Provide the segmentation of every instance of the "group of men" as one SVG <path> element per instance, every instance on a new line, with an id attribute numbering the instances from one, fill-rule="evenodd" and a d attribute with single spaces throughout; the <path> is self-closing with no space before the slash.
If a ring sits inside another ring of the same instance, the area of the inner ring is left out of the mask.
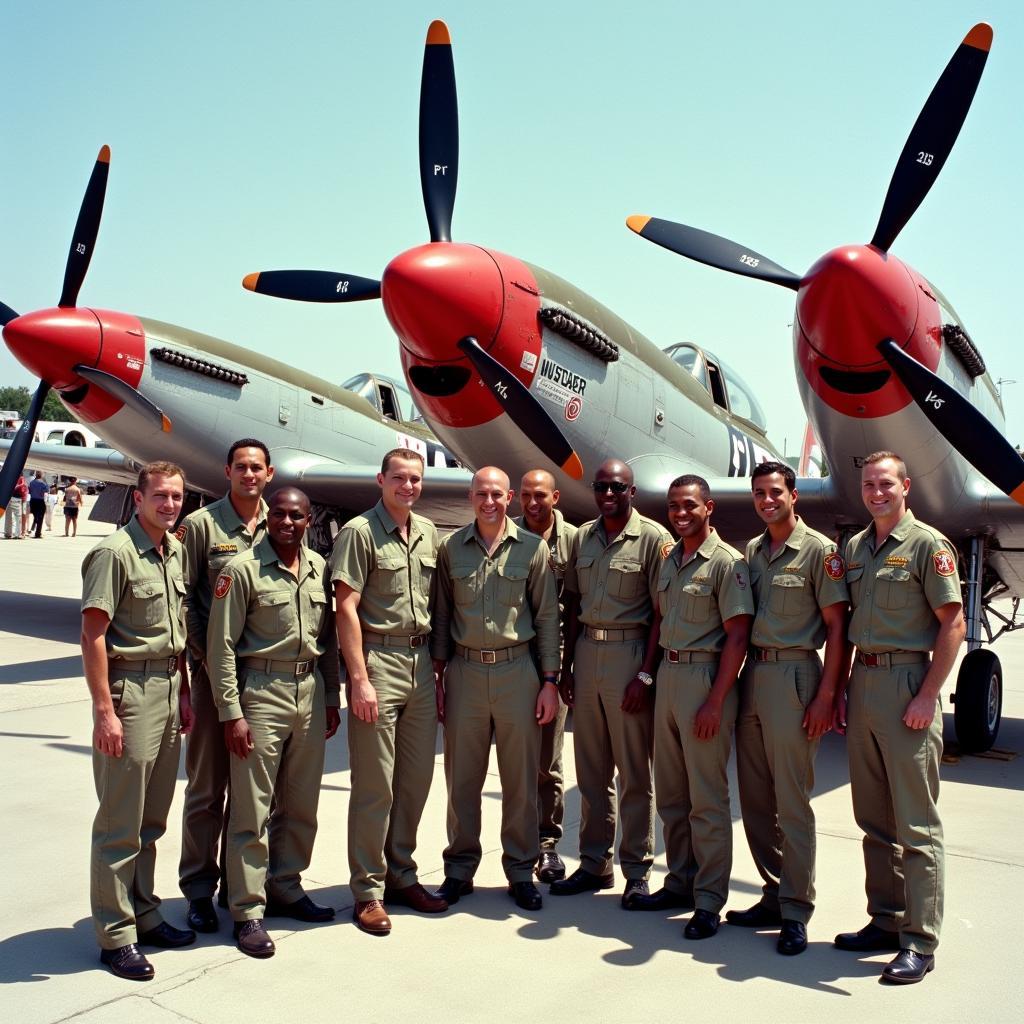
<path id="1" fill-rule="evenodd" d="M 351 775 L 348 845 L 354 923 L 372 936 L 390 933 L 389 905 L 438 914 L 470 894 L 481 857 L 481 798 L 493 738 L 502 791 L 502 864 L 514 903 L 531 912 L 543 906 L 535 878 L 560 897 L 611 888 L 617 815 L 623 908 L 630 911 L 693 910 L 683 935 L 696 941 L 716 934 L 728 893 L 733 848 L 727 769 L 734 732 L 744 829 L 764 888 L 757 905 L 725 914 L 732 925 L 779 930 L 779 953 L 803 953 L 814 903 L 815 827 L 810 801 L 819 738 L 833 728 L 847 733 L 854 811 L 864 835 L 869 924 L 834 940 L 842 950 L 898 952 L 882 973 L 891 982 L 919 982 L 933 967 L 942 910 L 942 831 L 936 809 L 942 718 L 938 696 L 964 634 L 957 560 L 947 540 L 914 519 L 906 504 L 910 481 L 900 456 L 882 451 L 865 458 L 861 484 L 872 523 L 841 552 L 796 515 L 795 475 L 784 463 L 763 463 L 751 475 L 754 509 L 766 527 L 740 554 L 711 525 L 715 499 L 701 476 L 680 476 L 667 489 L 667 519 L 678 539 L 636 510 L 631 468 L 611 458 L 592 477 L 598 517 L 576 530 L 560 516 L 555 479 L 543 469 L 525 474 L 520 485 L 521 517 L 508 516 L 515 492 L 503 470 L 484 466 L 471 479 L 472 522 L 441 540 L 433 523 L 413 511 L 423 486 L 424 459 L 415 451 L 395 448 L 382 460 L 379 503 L 340 528 L 328 563 L 303 543 L 311 507 L 304 493 L 288 486 L 262 499 L 274 473 L 265 444 L 246 438 L 232 446 L 227 462 L 228 495 L 189 515 L 173 535 L 184 493 L 184 472 L 168 462 L 144 467 L 135 496 L 137 517 L 90 552 L 84 564 L 82 657 L 95 711 L 94 764 L 100 805 L 93 831 L 92 900 L 101 958 L 119 976 L 145 981 L 154 972 L 138 945 L 181 947 L 219 926 L 214 894 L 230 909 L 238 948 L 256 958 L 275 954 L 263 918 L 276 915 L 319 923 L 335 915 L 306 896 L 300 879 L 311 860 L 326 742 L 340 726 L 340 688 L 344 680 Z M 188 732 L 180 885 L 189 903 L 186 930 L 163 921 L 153 889 L 155 842 L 165 829 L 183 732 Z M 420 884 L 414 853 L 432 777 L 438 721 L 442 723 L 448 801 L 444 880 L 435 893 Z M 570 707 L 581 805 L 578 868 L 569 875 L 557 851 L 564 814 L 562 740 Z M 664 831 L 668 872 L 662 889 L 650 893 L 655 798 Z"/>

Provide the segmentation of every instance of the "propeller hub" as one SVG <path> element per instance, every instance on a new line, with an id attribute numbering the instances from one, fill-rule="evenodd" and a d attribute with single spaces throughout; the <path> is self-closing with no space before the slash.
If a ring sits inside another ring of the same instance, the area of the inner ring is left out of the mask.
<path id="1" fill-rule="evenodd" d="M 9 322 L 3 329 L 4 339 L 10 351 L 21 364 L 33 374 L 57 389 L 63 389 L 79 385 L 83 382 L 72 370 L 78 364 L 96 365 L 100 355 L 102 336 L 100 321 L 90 308 L 51 308 L 28 313 Z"/>

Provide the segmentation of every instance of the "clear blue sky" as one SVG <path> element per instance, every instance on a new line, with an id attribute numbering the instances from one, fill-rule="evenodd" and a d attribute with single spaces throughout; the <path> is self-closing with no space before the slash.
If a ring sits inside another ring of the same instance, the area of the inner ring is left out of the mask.
<path id="1" fill-rule="evenodd" d="M 432 17 L 444 17 L 452 30 L 460 104 L 461 160 L 453 235 L 539 263 L 589 292 L 662 346 L 684 338 L 710 346 L 757 385 L 774 442 L 797 448 L 803 423 L 792 362 L 793 293 L 691 264 L 634 237 L 623 224 L 627 214 L 647 212 L 731 236 L 799 273 L 832 246 L 870 239 L 898 152 L 937 76 L 972 23 L 988 19 L 996 29 L 993 50 L 967 123 L 937 184 L 892 250 L 936 283 L 955 305 L 995 375 L 1020 380 L 1006 388 L 1011 439 L 1024 441 L 1024 367 L 1016 305 L 1021 288 L 1024 20 L 1020 2 L 733 2 L 728 4 L 559 2 L 473 3 L 222 2 L 124 3 L 5 3 L 0 18 L 5 139 L 0 167 L 0 299 L 22 312 L 56 303 L 77 207 L 99 146 L 111 144 L 112 168 L 99 244 L 79 302 L 170 321 L 262 351 L 337 381 L 365 368 L 398 374 L 397 344 L 378 302 L 325 308 L 281 302 L 243 292 L 239 281 L 248 271 L 293 267 L 334 269 L 377 278 L 395 253 L 427 239 L 416 166 L 418 91 L 424 34 Z M 0 347 L 0 384 L 35 383 Z"/>

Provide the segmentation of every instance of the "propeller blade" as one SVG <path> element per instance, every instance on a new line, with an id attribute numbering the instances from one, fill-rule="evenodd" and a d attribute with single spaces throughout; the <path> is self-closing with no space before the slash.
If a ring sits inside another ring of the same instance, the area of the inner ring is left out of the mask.
<path id="1" fill-rule="evenodd" d="M 65 308 L 76 306 L 78 295 L 90 263 L 100 224 L 109 170 L 110 148 L 105 144 L 101 149 L 94 167 L 83 199 L 73 235 L 67 261 L 62 292 L 58 305 Z"/>
<path id="2" fill-rule="evenodd" d="M 50 390 L 50 385 L 45 381 L 40 381 L 23 422 L 12 442 L 0 472 L 0 516 L 2 516 L 11 499 L 18 477 L 22 475 L 44 402 Z"/>
<path id="3" fill-rule="evenodd" d="M 426 40 L 421 84 L 419 124 L 419 153 L 421 185 L 431 242 L 451 241 L 450 232 L 457 184 L 459 139 L 458 130 L 458 110 L 454 67 L 449 30 L 443 21 L 434 20 L 429 27 Z"/>
<path id="4" fill-rule="evenodd" d="M 15 319 L 20 315 L 5 304 L 0 301 L 0 327 L 6 326 L 6 324 Z"/>
<path id="5" fill-rule="evenodd" d="M 795 290 L 799 288 L 801 278 L 753 250 L 711 233 L 669 221 L 640 215 L 627 217 L 627 226 L 640 236 L 678 254 L 712 267 L 740 275 L 755 278 Z"/>
<path id="6" fill-rule="evenodd" d="M 876 347 L 925 415 L 948 442 L 976 469 L 1016 502 L 1024 506 L 1024 460 L 999 430 L 958 391 L 901 349 L 893 339 L 885 339 Z"/>
<path id="7" fill-rule="evenodd" d="M 510 417 L 541 451 L 573 479 L 580 480 L 583 475 L 583 466 L 572 446 L 543 407 L 522 382 L 480 347 L 476 338 L 468 336 L 456 344 L 467 356 L 487 387 L 508 413 Z"/>
<path id="8" fill-rule="evenodd" d="M 980 22 L 969 31 L 937 81 L 914 125 L 896 165 L 871 244 L 886 252 L 932 188 L 955 143 L 969 110 L 987 60 L 993 37 L 992 27 Z"/>
<path id="9" fill-rule="evenodd" d="M 170 432 L 172 428 L 171 420 L 150 400 L 129 384 L 117 377 L 104 371 L 79 363 L 73 368 L 75 373 L 153 422 L 164 432 Z"/>
<path id="10" fill-rule="evenodd" d="M 243 287 L 256 293 L 287 299 L 323 303 L 350 302 L 381 298 L 381 285 L 378 280 L 324 271 L 283 270 L 252 273 L 243 278 Z"/>

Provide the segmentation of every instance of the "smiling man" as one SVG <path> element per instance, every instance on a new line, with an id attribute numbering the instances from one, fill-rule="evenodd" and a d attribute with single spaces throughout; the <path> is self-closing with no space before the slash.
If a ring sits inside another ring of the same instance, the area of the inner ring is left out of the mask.
<path id="1" fill-rule="evenodd" d="M 942 739 L 941 688 L 953 665 L 966 631 L 955 549 L 940 533 L 916 519 L 906 504 L 911 485 L 905 462 L 893 451 L 880 451 L 865 457 L 861 474 L 862 498 L 873 523 L 852 538 L 847 549 L 847 579 L 852 606 L 848 637 L 857 649 L 848 688 L 838 692 L 836 719 L 840 731 L 846 726 L 854 816 L 864 833 L 863 848 L 870 922 L 858 932 L 836 935 L 836 947 L 860 953 L 897 949 L 897 956 L 882 970 L 884 980 L 900 983 L 919 983 L 934 967 L 943 909 L 944 881 L 943 833 L 937 807 Z"/>

